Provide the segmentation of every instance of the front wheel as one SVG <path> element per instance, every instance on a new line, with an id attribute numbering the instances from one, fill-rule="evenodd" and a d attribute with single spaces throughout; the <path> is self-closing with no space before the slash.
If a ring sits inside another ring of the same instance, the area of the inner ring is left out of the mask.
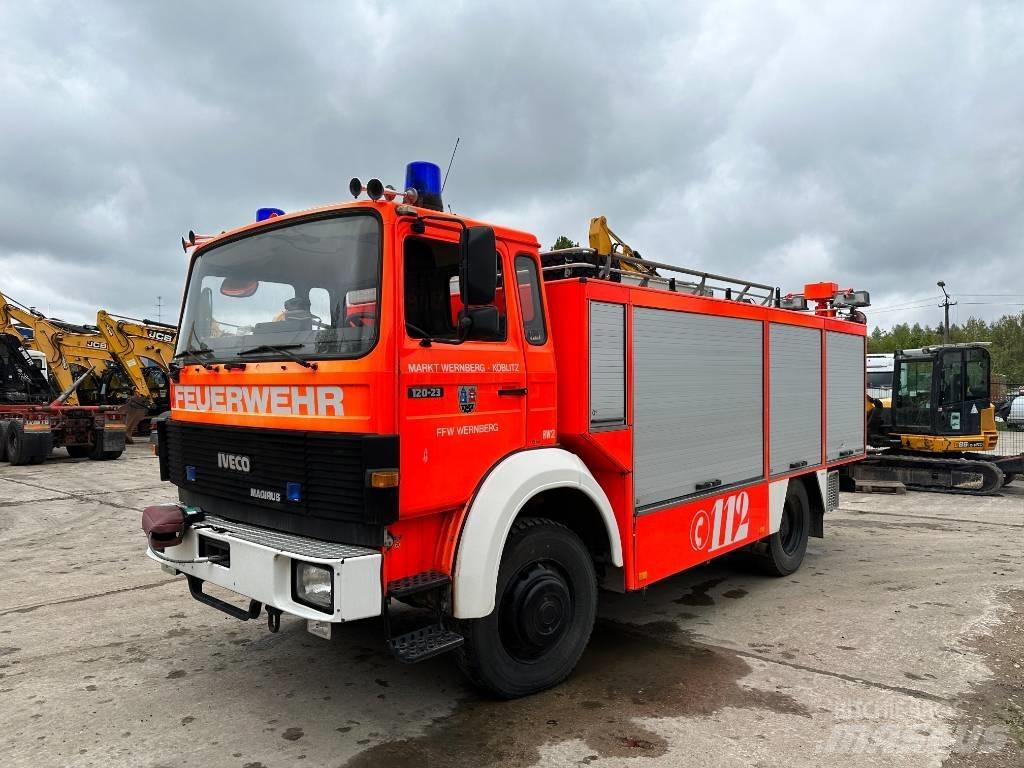
<path id="1" fill-rule="evenodd" d="M 466 642 L 459 652 L 459 665 L 474 683 L 499 697 L 508 699 L 536 693 L 560 683 L 573 671 L 589 640 L 596 616 L 597 592 L 595 569 L 590 553 L 578 536 L 561 524 L 543 518 L 524 518 L 513 526 L 505 546 L 498 574 L 495 609 L 487 617 L 460 622 Z"/>
<path id="2" fill-rule="evenodd" d="M 765 572 L 775 576 L 786 576 L 796 571 L 800 566 L 805 556 L 810 528 L 810 505 L 806 489 L 803 483 L 797 480 L 790 480 L 782 514 L 780 529 L 769 537 L 762 562 Z"/>

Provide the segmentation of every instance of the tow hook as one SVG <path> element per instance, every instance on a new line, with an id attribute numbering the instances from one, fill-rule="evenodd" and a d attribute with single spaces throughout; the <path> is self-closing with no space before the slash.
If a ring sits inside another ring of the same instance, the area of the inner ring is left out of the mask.
<path id="1" fill-rule="evenodd" d="M 282 612 L 280 609 L 272 608 L 269 604 L 266 608 L 268 629 L 272 633 L 277 633 L 280 628 L 280 619 Z"/>

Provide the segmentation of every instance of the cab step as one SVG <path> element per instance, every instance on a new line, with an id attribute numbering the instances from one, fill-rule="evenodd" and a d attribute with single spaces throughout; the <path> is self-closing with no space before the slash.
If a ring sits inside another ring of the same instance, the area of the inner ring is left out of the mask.
<path id="1" fill-rule="evenodd" d="M 403 600 L 413 595 L 446 587 L 451 583 L 448 575 L 439 571 L 429 570 L 387 582 L 387 595 L 396 599 Z"/>
<path id="2" fill-rule="evenodd" d="M 434 624 L 391 638 L 388 642 L 391 651 L 396 658 L 405 663 L 416 663 L 457 648 L 464 644 L 465 638 L 456 632 L 446 629 L 439 624 Z"/>

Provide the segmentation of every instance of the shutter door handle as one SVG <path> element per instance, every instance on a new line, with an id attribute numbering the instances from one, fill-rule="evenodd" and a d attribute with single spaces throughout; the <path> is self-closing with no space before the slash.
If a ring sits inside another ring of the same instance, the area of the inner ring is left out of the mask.
<path id="1" fill-rule="evenodd" d="M 516 388 L 507 388 L 498 390 L 498 396 L 525 396 L 528 391 L 527 387 L 520 387 Z"/>
<path id="2" fill-rule="evenodd" d="M 697 491 L 708 490 L 722 485 L 722 481 L 719 479 L 714 479 L 703 482 L 697 483 L 695 487 Z"/>

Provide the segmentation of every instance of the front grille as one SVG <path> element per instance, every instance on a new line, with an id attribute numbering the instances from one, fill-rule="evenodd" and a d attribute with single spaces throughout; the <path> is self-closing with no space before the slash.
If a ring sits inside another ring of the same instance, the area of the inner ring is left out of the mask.
<path id="1" fill-rule="evenodd" d="M 398 437 L 389 436 L 213 426 L 171 420 L 160 425 L 161 465 L 166 478 L 182 489 L 182 499 L 229 519 L 314 538 L 374 546 L 383 541 L 383 526 L 397 519 L 397 489 L 368 489 L 365 477 L 369 469 L 398 468 Z M 302 492 L 300 501 L 288 501 L 288 483 L 299 483 Z"/>

